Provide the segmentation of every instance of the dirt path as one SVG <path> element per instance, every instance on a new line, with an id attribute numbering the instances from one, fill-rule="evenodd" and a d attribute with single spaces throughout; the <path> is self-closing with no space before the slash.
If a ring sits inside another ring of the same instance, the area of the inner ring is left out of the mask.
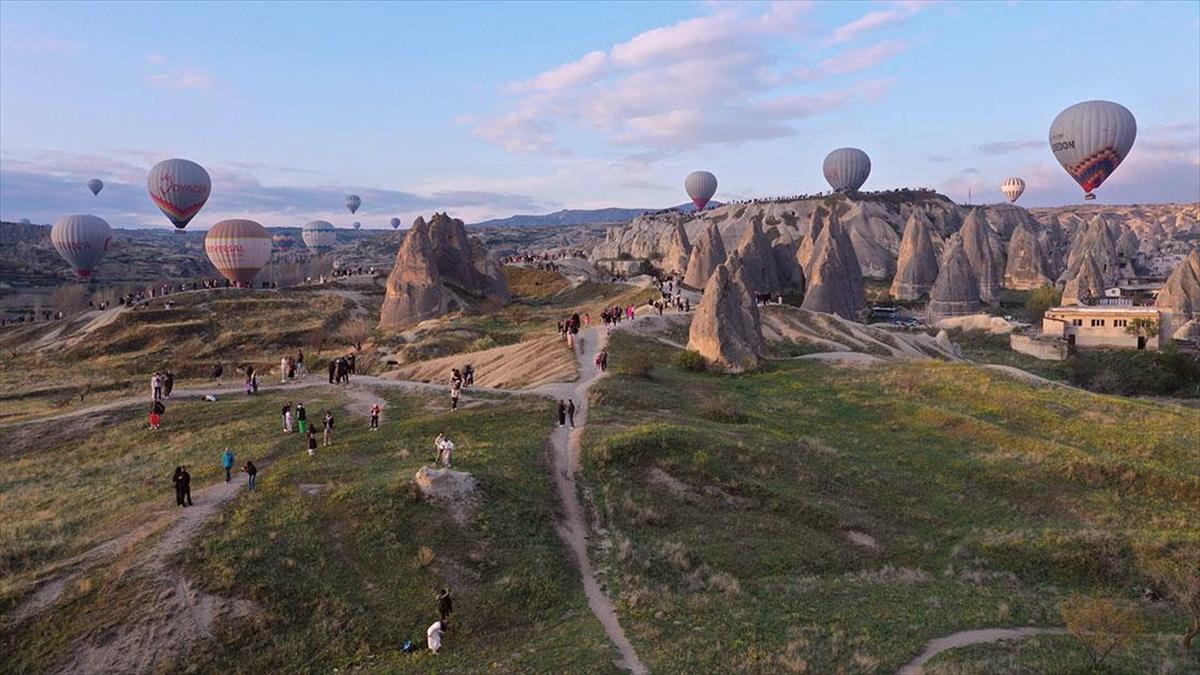
<path id="1" fill-rule="evenodd" d="M 589 606 L 622 656 L 618 665 L 634 673 L 648 673 L 621 628 L 616 612 L 609 598 L 600 587 L 588 555 L 587 542 L 587 526 L 578 497 L 576 475 L 578 471 L 582 434 L 588 415 L 588 389 L 604 374 L 596 372 L 594 365 L 595 354 L 608 342 L 604 329 L 590 328 L 581 332 L 582 348 L 578 356 L 580 377 L 576 382 L 547 385 L 531 390 L 560 400 L 571 399 L 576 403 L 575 427 L 556 427 L 552 435 L 553 450 L 553 473 L 563 512 L 563 520 L 557 525 L 558 532 L 572 552 L 580 572 Z"/>
<path id="2" fill-rule="evenodd" d="M 1038 635 L 1052 635 L 1065 634 L 1066 630 L 1051 628 L 1024 627 L 1020 628 L 996 628 L 961 631 L 929 642 L 922 653 L 899 670 L 897 675 L 920 675 L 923 671 L 923 666 L 940 653 L 964 646 L 1025 638 Z"/>

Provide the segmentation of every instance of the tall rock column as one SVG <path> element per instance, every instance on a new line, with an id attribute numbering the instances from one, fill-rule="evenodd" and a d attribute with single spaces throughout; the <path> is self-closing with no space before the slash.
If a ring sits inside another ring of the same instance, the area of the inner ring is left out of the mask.
<path id="1" fill-rule="evenodd" d="M 428 227 L 423 218 L 418 217 L 404 239 L 397 254 L 396 262 L 387 280 L 385 300 L 382 306 L 379 327 L 386 330 L 402 330 L 446 312 L 446 299 Z"/>
<path id="2" fill-rule="evenodd" d="M 705 286 L 702 300 L 698 306 L 689 329 L 688 349 L 697 351 L 707 359 L 720 365 L 731 372 L 741 372 L 758 366 L 765 349 L 757 308 L 749 291 L 745 286 L 738 261 L 731 263 L 718 265 Z M 736 267 L 731 273 L 730 264 Z"/>

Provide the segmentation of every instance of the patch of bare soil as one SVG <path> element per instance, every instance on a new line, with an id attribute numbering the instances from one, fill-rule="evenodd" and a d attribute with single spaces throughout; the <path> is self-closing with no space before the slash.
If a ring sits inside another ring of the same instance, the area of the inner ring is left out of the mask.
<path id="1" fill-rule="evenodd" d="M 554 335 L 485 350 L 460 354 L 403 365 L 382 375 L 383 378 L 448 383 L 452 367 L 460 369 L 470 363 L 475 370 L 475 384 L 481 388 L 524 389 L 557 382 L 569 382 L 577 377 L 578 371 L 575 361 L 565 343 Z"/>

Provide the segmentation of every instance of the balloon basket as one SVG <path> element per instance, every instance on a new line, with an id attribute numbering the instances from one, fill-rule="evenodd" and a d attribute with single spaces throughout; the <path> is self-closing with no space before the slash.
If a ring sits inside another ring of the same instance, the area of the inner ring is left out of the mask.
<path id="1" fill-rule="evenodd" d="M 1088 201 L 1091 201 L 1096 199 L 1096 195 L 1093 193 L 1089 192 L 1084 195 L 1084 199 Z"/>

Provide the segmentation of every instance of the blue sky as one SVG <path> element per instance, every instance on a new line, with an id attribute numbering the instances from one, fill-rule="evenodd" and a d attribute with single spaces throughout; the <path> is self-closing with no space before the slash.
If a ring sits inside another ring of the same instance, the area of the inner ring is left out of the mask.
<path id="1" fill-rule="evenodd" d="M 719 177 L 718 200 L 826 190 L 819 166 L 827 151 L 846 144 L 861 147 L 872 156 L 873 172 L 864 189 L 929 185 L 962 202 L 971 188 L 978 201 L 999 200 L 999 182 L 1018 174 L 1029 184 L 1022 206 L 1077 203 L 1081 193 L 1046 148 L 1047 126 L 1062 107 L 1096 97 L 1126 104 L 1139 120 L 1138 140 L 1125 163 L 1098 192 L 1102 202 L 1200 201 L 1200 2 L 1073 3 L 1065 2 L 684 3 L 75 3 L 0 2 L 0 219 L 50 222 L 68 212 L 94 212 L 118 226 L 169 226 L 146 197 L 144 174 L 159 159 L 182 156 L 202 163 L 214 177 L 213 196 L 191 227 L 202 229 L 221 218 L 249 215 L 270 226 L 299 224 L 316 217 L 374 227 L 438 209 L 472 220 L 523 213 L 606 206 L 659 207 L 683 202 L 682 177 L 698 167 Z M 342 210 L 342 195 L 353 190 L 365 199 L 356 217 Z M 107 183 L 96 199 L 83 186 L 94 175 Z"/>

